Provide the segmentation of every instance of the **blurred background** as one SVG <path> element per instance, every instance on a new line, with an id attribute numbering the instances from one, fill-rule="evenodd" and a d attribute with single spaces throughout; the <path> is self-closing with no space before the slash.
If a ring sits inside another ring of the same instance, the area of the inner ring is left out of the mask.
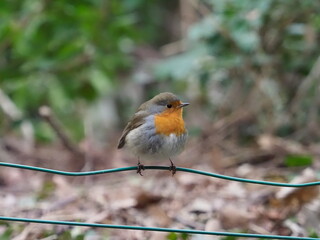
<path id="1" fill-rule="evenodd" d="M 127 121 L 141 103 L 161 92 L 171 91 L 192 104 L 184 111 L 190 138 L 185 151 L 174 160 L 176 165 L 241 177 L 287 182 L 294 181 L 303 182 L 316 181 L 319 174 L 320 104 L 319 84 L 320 80 L 320 2 L 308 0 L 281 1 L 277 0 L 190 0 L 170 1 L 124 0 L 38 1 L 1 0 L 0 8 L 0 161 L 17 163 L 69 171 L 83 171 L 136 165 L 136 159 L 128 153 L 116 149 L 118 139 Z M 0 172 L 0 215 L 121 224 L 202 229 L 214 231 L 235 231 L 319 237 L 320 207 L 318 188 L 285 189 L 247 185 L 202 177 L 180 172 L 172 178 L 169 172 L 145 171 L 143 178 L 132 172 L 90 177 L 70 178 L 1 167 Z M 160 233 L 27 225 L 0 222 L 0 239 L 173 239 L 201 239 L 197 236 Z M 169 165 L 167 161 L 146 165 Z M 219 237 L 207 239 L 232 239 Z"/>

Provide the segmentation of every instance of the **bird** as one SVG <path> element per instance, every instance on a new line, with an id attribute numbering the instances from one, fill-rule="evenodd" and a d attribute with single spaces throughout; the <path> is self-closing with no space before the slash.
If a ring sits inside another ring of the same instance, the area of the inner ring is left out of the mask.
<path id="1" fill-rule="evenodd" d="M 176 167 L 171 158 L 181 153 L 185 146 L 188 134 L 183 117 L 183 108 L 189 105 L 189 103 L 182 102 L 175 94 L 168 92 L 164 92 L 155 96 L 142 104 L 131 118 L 124 129 L 118 143 L 118 149 L 125 148 L 132 152 L 138 159 L 138 164 L 137 173 L 142 176 L 142 170 L 145 170 L 144 165 L 140 163 L 140 158 L 161 159 L 165 158 L 169 159 L 171 164 L 169 169 L 172 173 L 172 177 L 176 172 Z"/>

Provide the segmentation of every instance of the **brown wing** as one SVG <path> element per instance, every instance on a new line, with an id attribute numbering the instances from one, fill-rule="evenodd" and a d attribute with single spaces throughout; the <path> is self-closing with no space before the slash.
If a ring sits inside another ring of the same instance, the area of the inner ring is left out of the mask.
<path id="1" fill-rule="evenodd" d="M 135 114 L 132 118 L 128 123 L 125 128 L 119 141 L 118 146 L 117 148 L 119 149 L 121 148 L 125 145 L 126 141 L 126 137 L 130 131 L 140 126 L 145 122 L 143 114 Z"/>

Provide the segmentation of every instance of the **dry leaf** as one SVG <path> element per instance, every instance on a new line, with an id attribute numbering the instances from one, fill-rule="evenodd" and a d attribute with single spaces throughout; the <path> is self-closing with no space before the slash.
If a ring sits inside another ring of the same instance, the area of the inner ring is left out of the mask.
<path id="1" fill-rule="evenodd" d="M 169 227 L 171 222 L 172 222 L 170 218 L 167 214 L 160 206 L 156 205 L 150 205 L 152 206 L 148 207 L 148 216 L 149 216 L 153 218 L 156 225 L 158 226 L 162 226 Z"/>
<path id="2" fill-rule="evenodd" d="M 281 188 L 277 193 L 276 191 L 275 198 L 271 202 L 273 206 L 282 207 L 288 207 L 292 208 L 297 209 L 301 208 L 301 206 L 313 200 L 318 197 L 319 193 L 319 187 L 317 186 L 308 186 L 310 187 L 290 188 Z M 299 176 L 294 179 L 289 183 L 293 184 L 296 184 L 312 182 L 317 180 L 315 172 L 312 169 L 308 168 L 303 171 L 302 175 Z"/>
<path id="3" fill-rule="evenodd" d="M 159 202 L 162 198 L 160 195 L 155 195 L 149 192 L 143 191 L 141 191 L 136 197 L 136 203 L 135 207 L 138 208 L 144 208 L 151 204 L 154 204 Z"/>
<path id="4" fill-rule="evenodd" d="M 205 199 L 199 198 L 197 198 L 186 207 L 189 209 L 189 212 L 197 214 L 208 213 L 210 213 L 212 211 L 212 207 L 209 201 Z"/>
<path id="5" fill-rule="evenodd" d="M 212 219 L 208 220 L 205 226 L 205 231 L 220 231 L 222 227 L 220 221 L 216 219 Z M 203 239 L 208 240 L 220 240 L 221 238 L 221 236 L 204 236 Z"/>
<path id="6" fill-rule="evenodd" d="M 247 228 L 250 220 L 251 220 L 255 217 L 246 209 L 238 206 L 229 204 L 229 205 L 224 206 L 219 213 L 220 220 L 222 225 L 224 229 L 241 228 Z"/>
<path id="7" fill-rule="evenodd" d="M 280 154 L 305 154 L 307 153 L 306 149 L 302 145 L 297 142 L 291 140 L 287 140 L 279 137 L 271 136 L 273 135 L 263 134 L 265 135 L 261 135 L 258 139 L 257 142 L 261 149 L 262 149 L 267 151 L 276 152 Z"/>

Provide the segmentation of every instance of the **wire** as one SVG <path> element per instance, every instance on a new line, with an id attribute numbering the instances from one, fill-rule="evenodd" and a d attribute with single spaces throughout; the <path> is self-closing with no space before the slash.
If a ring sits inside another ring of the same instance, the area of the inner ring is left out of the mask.
<path id="1" fill-rule="evenodd" d="M 105 224 L 89 223 L 78 222 L 60 221 L 46 220 L 38 219 L 20 218 L 6 217 L 0 217 L 0 220 L 9 221 L 23 222 L 34 223 L 48 224 L 63 225 L 75 226 L 90 227 L 107 228 L 118 229 L 135 230 L 146 231 L 169 232 L 182 233 L 190 234 L 213 235 L 221 236 L 240 237 L 256 238 L 273 239 L 301 240 L 315 240 L 320 238 L 300 237 L 289 236 L 269 235 L 265 235 L 245 233 L 218 232 L 211 231 L 207 231 L 188 229 L 175 229 L 169 228 L 147 227 L 136 226 L 120 225 Z"/>
<path id="2" fill-rule="evenodd" d="M 286 236 L 274 235 L 268 235 L 244 233 L 218 232 L 207 231 L 188 229 L 175 229 L 167 228 L 149 227 L 133 226 L 121 225 L 103 224 L 79 222 L 61 221 L 47 220 L 39 219 L 21 218 L 0 216 L 0 220 L 6 221 L 25 222 L 32 223 L 49 224 L 64 225 L 88 227 L 113 228 L 114 229 L 139 230 L 144 231 L 173 232 L 191 234 L 214 235 L 222 236 L 254 238 L 275 239 L 283 239 L 312 240 L 320 239 L 320 238 Z M 136 171 L 138 167 L 128 167 L 82 172 L 69 172 L 37 167 L 10 163 L 0 162 L 0 166 L 24 169 L 68 176 L 82 176 L 102 174 L 127 171 Z M 320 181 L 307 183 L 295 184 L 274 182 L 255 180 L 234 177 L 187 168 L 177 167 L 177 171 L 187 172 L 197 174 L 228 180 L 241 182 L 274 186 L 285 187 L 303 187 L 320 185 Z M 168 170 L 171 168 L 164 166 L 145 166 L 145 169 L 162 170 Z"/>
<path id="3" fill-rule="evenodd" d="M 213 173 L 187 168 L 177 167 L 176 171 L 187 172 L 217 178 L 234 181 L 242 182 L 246 183 L 266 185 L 282 187 L 303 187 L 320 185 L 320 181 L 311 182 L 298 184 L 283 183 L 258 180 L 247 179 L 236 177 L 228 176 L 220 174 Z M 94 175 L 112 173 L 116 172 L 131 171 L 136 171 L 138 167 L 132 166 L 134 167 L 129 167 L 109 169 L 81 172 L 72 172 L 62 171 L 44 168 L 10 163 L 0 162 L 0 166 L 8 167 L 25 169 L 30 170 L 44 172 L 61 175 L 72 176 L 81 176 Z M 166 166 L 144 166 L 145 169 L 160 170 L 171 170 Z"/>

